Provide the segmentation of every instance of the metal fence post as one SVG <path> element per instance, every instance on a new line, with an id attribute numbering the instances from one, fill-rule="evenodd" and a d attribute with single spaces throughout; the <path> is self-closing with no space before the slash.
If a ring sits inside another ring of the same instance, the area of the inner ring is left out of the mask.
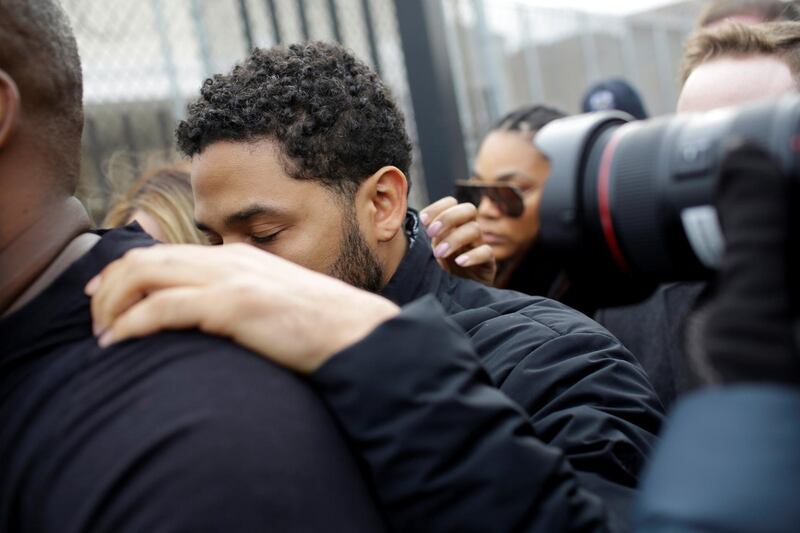
<path id="1" fill-rule="evenodd" d="M 453 193 L 454 180 L 466 178 L 468 171 L 455 90 L 449 63 L 443 10 L 440 0 L 394 0 L 414 112 L 426 185 L 431 201 Z"/>
<path id="2" fill-rule="evenodd" d="M 156 29 L 159 39 L 159 44 L 162 55 L 164 70 L 169 83 L 170 93 L 170 98 L 172 102 L 173 114 L 176 118 L 182 118 L 184 114 L 184 102 L 181 96 L 177 70 L 173 57 L 173 53 L 167 26 L 167 19 L 164 12 L 163 0 L 152 0 L 152 7 L 155 19 Z"/>
<path id="3" fill-rule="evenodd" d="M 501 66 L 502 56 L 496 53 L 494 43 L 495 36 L 490 29 L 485 8 L 484 0 L 472 0 L 471 4 L 476 17 L 477 35 L 478 44 L 477 48 L 480 60 L 480 66 L 485 75 L 483 79 L 488 113 L 490 123 L 496 121 L 500 116 L 508 111 L 507 96 L 508 92 L 505 83 L 505 75 Z"/>
<path id="4" fill-rule="evenodd" d="M 373 68 L 380 77 L 382 73 L 382 67 L 379 55 L 377 40 L 375 29 L 373 24 L 372 11 L 369 0 L 362 0 L 361 4 L 366 28 L 366 32 L 372 65 Z"/>
<path id="5" fill-rule="evenodd" d="M 204 77 L 212 76 L 217 70 L 214 64 L 207 32 L 204 20 L 203 8 L 198 0 L 191 0 L 190 7 L 190 12 L 194 29 L 198 41 L 200 57 L 204 70 Z"/>
<path id="6" fill-rule="evenodd" d="M 327 0 L 328 10 L 332 27 L 334 37 L 337 42 L 341 43 L 343 42 L 341 30 L 341 26 L 339 18 L 337 11 L 336 0 Z"/>
<path id="7" fill-rule="evenodd" d="M 308 18 L 306 10 L 306 6 L 304 0 L 297 0 L 296 3 L 298 10 L 298 15 L 299 17 L 302 36 L 304 41 L 308 41 L 310 37 L 310 32 Z"/>
<path id="8" fill-rule="evenodd" d="M 246 0 L 238 0 L 239 13 L 243 31 L 243 35 L 245 39 L 246 49 L 245 54 L 249 55 L 255 47 L 255 43 L 253 35 L 250 16 Z"/>
<path id="9" fill-rule="evenodd" d="M 525 63 L 527 79 L 529 87 L 529 92 L 533 102 L 544 102 L 544 87 L 542 81 L 542 70 L 537 47 L 537 43 L 533 38 L 531 9 L 526 10 L 523 6 L 519 6 L 518 16 L 521 24 L 522 38 L 523 58 Z"/>
<path id="10" fill-rule="evenodd" d="M 272 25 L 273 39 L 274 37 L 275 44 L 281 44 L 283 40 L 279 20 L 279 14 L 274 0 L 266 0 L 266 8 L 269 13 Z"/>

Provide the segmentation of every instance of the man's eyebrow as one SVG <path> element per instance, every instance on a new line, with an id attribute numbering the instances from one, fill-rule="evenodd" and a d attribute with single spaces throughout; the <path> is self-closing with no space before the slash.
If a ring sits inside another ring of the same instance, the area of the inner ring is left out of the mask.
<path id="1" fill-rule="evenodd" d="M 269 216 L 276 217 L 285 216 L 285 211 L 275 207 L 262 204 L 253 204 L 244 208 L 225 217 L 224 221 L 224 225 L 228 227 L 243 223 L 256 216 Z"/>

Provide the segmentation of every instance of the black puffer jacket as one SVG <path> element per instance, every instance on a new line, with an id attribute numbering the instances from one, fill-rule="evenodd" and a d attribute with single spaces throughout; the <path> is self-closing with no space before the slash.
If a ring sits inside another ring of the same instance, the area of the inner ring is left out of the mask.
<path id="1" fill-rule="evenodd" d="M 418 234 L 414 223 L 407 254 L 383 294 L 402 306 L 425 295 L 434 295 L 455 326 L 468 334 L 471 344 L 440 328 L 412 328 L 410 322 L 394 321 L 389 329 L 408 328 L 401 346 L 395 341 L 402 332 L 383 333 L 381 328 L 365 341 L 374 343 L 374 350 L 345 350 L 311 376 L 368 463 L 383 504 L 393 524 L 402 531 L 494 531 L 627 530 L 629 507 L 641 468 L 651 449 L 662 420 L 661 406 L 639 363 L 616 339 L 591 319 L 555 301 L 490 288 L 446 274 L 434 260 L 428 242 Z M 436 304 L 428 298 L 409 307 L 418 315 Z M 430 310 L 429 320 L 436 323 L 436 310 Z"/>

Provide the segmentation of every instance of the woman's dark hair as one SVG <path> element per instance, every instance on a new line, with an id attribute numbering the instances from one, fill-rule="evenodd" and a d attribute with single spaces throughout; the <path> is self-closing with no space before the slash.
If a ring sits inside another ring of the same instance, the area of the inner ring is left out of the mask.
<path id="1" fill-rule="evenodd" d="M 178 146 L 186 155 L 193 156 L 217 141 L 252 142 L 268 139 L 280 145 L 285 172 L 295 179 L 318 181 L 340 192 L 352 194 L 366 178 L 384 166 L 392 164 L 407 174 L 411 161 L 411 146 L 405 128 L 404 118 L 388 89 L 368 66 L 338 44 L 310 42 L 268 49 L 255 49 L 247 59 L 225 75 L 216 75 L 204 82 L 199 100 L 189 105 L 187 118 L 179 124 L 176 134 Z"/>
<path id="2" fill-rule="evenodd" d="M 550 122 L 567 116 L 567 114 L 554 108 L 542 105 L 532 105 L 514 110 L 503 117 L 492 126 L 492 131 L 507 131 L 524 133 L 533 135 Z"/>

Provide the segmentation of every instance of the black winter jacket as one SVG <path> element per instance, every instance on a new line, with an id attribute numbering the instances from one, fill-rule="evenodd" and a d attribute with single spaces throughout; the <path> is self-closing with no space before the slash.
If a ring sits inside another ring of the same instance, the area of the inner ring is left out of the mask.
<path id="1" fill-rule="evenodd" d="M 628 513 L 641 468 L 652 447 L 662 420 L 662 408 L 639 363 L 616 339 L 591 319 L 555 301 L 487 287 L 445 274 L 434 260 L 428 243 L 414 227 L 406 256 L 383 294 L 401 306 L 427 295 L 434 295 L 409 305 L 400 318 L 377 330 L 362 343 L 335 356 L 311 376 L 368 465 L 389 520 L 400 531 L 627 531 Z M 449 324 L 436 313 L 440 304 L 449 318 Z"/>

